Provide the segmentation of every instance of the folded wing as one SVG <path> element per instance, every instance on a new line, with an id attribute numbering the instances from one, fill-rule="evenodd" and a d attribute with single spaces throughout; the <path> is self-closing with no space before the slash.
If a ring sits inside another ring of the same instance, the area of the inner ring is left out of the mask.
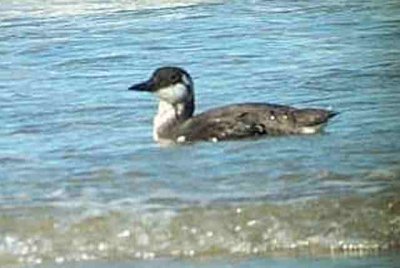
<path id="1" fill-rule="evenodd" d="M 337 113 L 321 109 L 299 109 L 287 106 L 271 104 L 253 103 L 246 104 L 239 104 L 226 106 L 210 110 L 191 118 L 176 130 L 175 137 L 185 137 L 185 141 L 208 140 L 220 140 L 237 139 L 265 135 L 299 134 L 312 133 L 319 131 L 324 124 Z"/>

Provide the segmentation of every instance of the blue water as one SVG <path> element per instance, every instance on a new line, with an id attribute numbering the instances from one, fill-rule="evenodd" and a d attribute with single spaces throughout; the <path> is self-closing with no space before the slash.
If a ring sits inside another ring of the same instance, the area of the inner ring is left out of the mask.
<path id="1" fill-rule="evenodd" d="M 331 256 L 351 252 L 362 256 L 399 249 L 400 241 L 400 120 L 400 5 L 397 0 L 341 1 L 196 1 L 77 1 L 21 2 L 6 0 L 0 3 L 0 259 L 0 265 L 69 263 L 79 261 L 130 261 L 139 259 L 256 256 L 292 255 L 299 252 L 314 256 Z M 305 107 L 331 108 L 340 113 L 322 134 L 307 136 L 289 136 L 236 142 L 206 143 L 163 148 L 152 141 L 152 121 L 157 103 L 151 96 L 126 91 L 130 85 L 147 78 L 154 69 L 164 65 L 177 65 L 189 70 L 195 82 L 197 111 L 236 102 L 261 101 Z"/>

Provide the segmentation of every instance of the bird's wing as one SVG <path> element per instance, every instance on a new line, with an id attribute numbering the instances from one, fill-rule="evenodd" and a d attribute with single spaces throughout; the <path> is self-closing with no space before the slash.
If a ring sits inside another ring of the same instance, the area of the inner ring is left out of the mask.
<path id="1" fill-rule="evenodd" d="M 270 135 L 293 134 L 301 133 L 301 128 L 320 125 L 326 123 L 329 118 L 334 116 L 336 113 L 321 109 L 299 109 L 287 106 L 273 104 L 255 103 L 247 103 L 226 106 L 210 110 L 200 114 L 190 119 L 180 126 L 176 133 L 176 137 L 182 136 L 185 137 L 185 141 L 206 140 L 211 140 L 215 139 L 219 140 L 236 139 L 261 135 Z"/>

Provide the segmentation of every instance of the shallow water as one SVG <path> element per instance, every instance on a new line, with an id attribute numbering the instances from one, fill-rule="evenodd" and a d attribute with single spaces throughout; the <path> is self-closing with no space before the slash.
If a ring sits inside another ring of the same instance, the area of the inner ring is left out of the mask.
<path id="1" fill-rule="evenodd" d="M 27 1 L 22 2 L 6 0 L 0 3 L 0 126 L 0 265 L 72 263 L 86 261 L 127 262 L 145 259 L 174 258 L 178 259 L 252 257 L 287 256 L 302 254 L 319 257 L 352 254 L 359 256 L 379 255 L 398 250 L 400 243 L 400 120 L 400 6 L 397 0 L 343 1 L 325 1 L 321 3 L 306 1 L 124 1 Z M 152 141 L 152 119 L 157 105 L 152 97 L 126 91 L 130 85 L 147 78 L 153 69 L 162 65 L 179 65 L 189 70 L 195 80 L 198 111 L 234 102 L 261 101 L 294 105 L 331 108 L 341 113 L 322 134 L 310 136 L 293 136 L 236 142 L 208 143 L 162 148 Z M 187 263 L 178 261 L 177 267 L 187 267 Z M 377 259 L 362 259 L 372 265 Z M 343 262 L 351 267 L 351 260 L 344 258 Z"/>
<path id="2" fill-rule="evenodd" d="M 362 258 L 351 256 L 335 258 L 309 258 L 305 257 L 299 258 L 279 258 L 269 259 L 253 257 L 246 259 L 218 259 L 190 260 L 164 260 L 164 259 L 153 261 L 139 261 L 134 263 L 128 262 L 115 263 L 112 267 L 121 268 L 135 267 L 142 268 L 167 267 L 174 268 L 182 267 L 193 268 L 230 268 L 253 267 L 264 267 L 287 268 L 308 267 L 312 268 L 321 267 L 331 268 L 336 267 L 381 267 L 385 268 L 398 266 L 399 257 L 392 255 L 387 256 L 373 257 L 366 257 Z M 62 265 L 58 265 L 59 268 L 93 268 L 91 267 L 101 268 L 110 267 L 110 265 L 106 263 L 96 262 L 81 262 Z M 50 268 L 53 266 L 49 265 L 42 268 Z"/>

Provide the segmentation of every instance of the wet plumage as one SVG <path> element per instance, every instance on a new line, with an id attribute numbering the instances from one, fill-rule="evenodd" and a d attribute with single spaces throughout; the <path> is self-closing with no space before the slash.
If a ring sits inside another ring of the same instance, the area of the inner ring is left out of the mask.
<path id="1" fill-rule="evenodd" d="M 190 76 L 185 70 L 175 67 L 163 67 L 156 70 L 148 81 L 132 86 L 131 90 L 152 92 L 159 96 L 160 102 L 158 112 L 154 120 L 154 127 L 153 136 L 156 141 L 169 141 L 181 143 L 198 141 L 203 140 L 216 141 L 249 138 L 257 136 L 268 136 L 298 134 L 312 134 L 321 130 L 330 118 L 338 114 L 329 110 L 311 108 L 301 109 L 282 105 L 262 103 L 248 103 L 234 104 L 212 109 L 197 115 L 193 116 L 195 106 L 194 99 L 194 89 L 193 82 Z"/>

